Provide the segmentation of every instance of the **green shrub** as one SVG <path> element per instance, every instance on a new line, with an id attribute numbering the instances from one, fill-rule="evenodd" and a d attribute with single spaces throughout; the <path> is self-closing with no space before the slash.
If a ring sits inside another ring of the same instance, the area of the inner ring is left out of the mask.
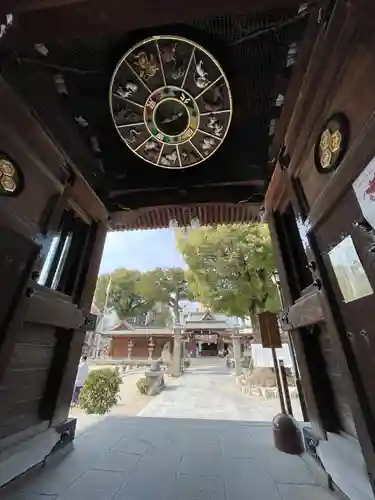
<path id="1" fill-rule="evenodd" d="M 189 368 L 191 364 L 190 360 L 188 359 L 184 359 L 183 364 L 185 369 Z"/>
<path id="2" fill-rule="evenodd" d="M 143 377 L 139 379 L 136 384 L 137 388 L 141 394 L 147 395 L 150 388 L 150 381 L 148 378 L 144 377 Z"/>
<path id="3" fill-rule="evenodd" d="M 119 396 L 120 385 L 122 382 L 118 369 L 113 370 L 109 368 L 95 370 L 90 372 L 80 393 L 79 399 L 80 405 L 88 414 L 106 414 L 117 403 Z"/>

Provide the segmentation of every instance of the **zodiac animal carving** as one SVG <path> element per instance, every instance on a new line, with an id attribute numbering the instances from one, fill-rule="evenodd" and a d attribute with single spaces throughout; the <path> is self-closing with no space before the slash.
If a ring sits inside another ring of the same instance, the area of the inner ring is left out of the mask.
<path id="1" fill-rule="evenodd" d="M 176 42 L 164 46 L 161 50 L 161 56 L 163 63 L 174 63 L 176 62 L 176 58 L 175 56 L 176 52 L 177 44 Z"/>
<path id="2" fill-rule="evenodd" d="M 159 147 L 158 143 L 152 140 L 150 140 L 145 144 L 144 149 L 145 151 L 149 151 L 154 150 L 159 148 Z"/>
<path id="3" fill-rule="evenodd" d="M 185 66 L 183 62 L 178 63 L 176 55 L 177 43 L 174 43 L 167 45 L 161 49 L 161 57 L 163 64 L 173 64 L 173 69 L 171 73 L 171 77 L 173 80 L 177 80 L 181 78 L 185 73 Z"/>
<path id="4" fill-rule="evenodd" d="M 205 137 L 201 143 L 200 145 L 201 147 L 206 153 L 207 154 L 209 150 L 213 148 L 216 144 L 216 140 L 210 137 Z"/>
<path id="5" fill-rule="evenodd" d="M 134 65 L 137 70 L 140 77 L 142 80 L 147 81 L 153 77 L 159 70 L 159 68 L 155 56 L 152 54 L 147 54 L 144 50 L 134 55 Z"/>
<path id="6" fill-rule="evenodd" d="M 219 87 L 221 86 L 217 86 L 211 92 L 209 91 L 209 95 L 205 94 L 202 98 L 204 106 L 204 108 L 208 111 L 212 111 L 210 112 L 221 110 L 224 98 L 221 88 Z"/>
<path id="7" fill-rule="evenodd" d="M 146 158 L 150 161 L 154 163 L 156 163 L 158 159 L 160 151 L 160 146 L 157 142 L 153 140 L 150 140 L 145 144 L 144 149 Z"/>
<path id="8" fill-rule="evenodd" d="M 171 166 L 175 164 L 178 159 L 177 151 L 175 149 L 174 151 L 168 154 L 162 155 L 161 159 L 160 160 L 160 164 L 166 166 Z"/>
<path id="9" fill-rule="evenodd" d="M 140 134 L 140 132 L 134 129 L 131 129 L 128 134 L 128 137 L 124 139 L 130 144 L 132 144 L 136 141 L 136 137 Z"/>
<path id="10" fill-rule="evenodd" d="M 141 114 L 134 111 L 133 111 L 128 108 L 124 108 L 114 113 L 114 117 L 116 125 L 121 125 L 122 122 L 128 123 L 132 123 L 141 121 L 142 119 Z"/>
<path id="11" fill-rule="evenodd" d="M 223 128 L 224 128 L 222 124 L 220 122 L 215 116 L 211 116 L 210 115 L 209 120 L 207 127 L 213 130 L 213 135 L 214 135 L 220 138 L 222 136 Z"/>
<path id="12" fill-rule="evenodd" d="M 204 70 L 203 66 L 203 62 L 201 59 L 196 65 L 196 67 L 194 73 L 194 81 L 198 88 L 203 89 L 209 85 L 210 81 L 207 77 L 208 73 Z"/>
<path id="13" fill-rule="evenodd" d="M 130 96 L 138 91 L 138 86 L 135 84 L 131 82 L 127 82 L 124 86 L 119 85 L 117 89 L 117 94 L 121 97 L 125 98 L 129 98 Z"/>
<path id="14" fill-rule="evenodd" d="M 193 163 L 197 162 L 199 159 L 199 158 L 198 154 L 194 151 L 181 150 L 181 159 L 182 163 L 190 164 Z"/>
<path id="15" fill-rule="evenodd" d="M 181 78 L 185 73 L 185 69 L 183 65 L 181 65 L 175 69 L 172 73 L 171 75 L 172 79 L 177 80 Z"/>

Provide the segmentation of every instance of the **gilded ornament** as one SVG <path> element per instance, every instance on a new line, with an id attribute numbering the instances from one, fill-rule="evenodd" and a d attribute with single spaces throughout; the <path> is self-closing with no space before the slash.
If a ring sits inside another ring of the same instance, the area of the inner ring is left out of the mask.
<path id="1" fill-rule="evenodd" d="M 324 174 L 328 173 L 336 169 L 340 164 L 347 150 L 350 131 L 350 125 L 346 116 L 342 113 L 336 113 L 327 119 L 322 126 L 321 131 L 316 141 L 314 151 L 314 160 L 316 169 L 321 173 Z"/>
<path id="2" fill-rule="evenodd" d="M 322 133 L 321 137 L 320 142 L 321 149 L 324 150 L 330 147 L 331 139 L 331 135 L 329 130 L 327 129 Z"/>
<path id="3" fill-rule="evenodd" d="M 329 148 L 324 149 L 321 156 L 321 166 L 324 168 L 328 168 L 330 165 L 332 157 L 332 154 Z"/>
<path id="4" fill-rule="evenodd" d="M 337 152 L 339 150 L 341 146 L 342 137 L 340 131 L 337 130 L 332 134 L 330 144 L 330 149 L 332 152 L 333 153 Z"/>
<path id="5" fill-rule="evenodd" d="M 0 162 L 0 170 L 2 174 L 9 176 L 13 176 L 15 175 L 16 171 L 13 165 L 9 161 L 5 159 L 1 159 Z"/>
<path id="6" fill-rule="evenodd" d="M 9 192 L 13 192 L 15 191 L 17 187 L 16 183 L 13 178 L 5 175 L 3 175 L 0 181 L 1 186 L 5 191 Z"/>

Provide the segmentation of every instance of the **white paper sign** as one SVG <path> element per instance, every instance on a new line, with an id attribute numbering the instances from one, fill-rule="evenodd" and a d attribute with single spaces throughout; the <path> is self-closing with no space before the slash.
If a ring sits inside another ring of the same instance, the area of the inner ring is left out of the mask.
<path id="1" fill-rule="evenodd" d="M 359 176 L 353 184 L 353 188 L 364 216 L 371 226 L 375 229 L 375 157 L 367 166 Z"/>
<path id="2" fill-rule="evenodd" d="M 354 245 L 351 237 L 348 236 L 331 250 L 328 254 L 345 303 L 351 302 L 372 294 L 373 290 Z"/>

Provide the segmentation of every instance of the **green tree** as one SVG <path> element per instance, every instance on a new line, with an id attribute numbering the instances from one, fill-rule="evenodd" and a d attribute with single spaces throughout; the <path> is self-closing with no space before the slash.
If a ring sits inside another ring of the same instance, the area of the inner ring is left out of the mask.
<path id="1" fill-rule="evenodd" d="M 277 311 L 280 307 L 277 289 L 270 279 L 270 274 L 275 267 L 268 228 L 263 223 L 224 225 L 216 227 L 206 227 L 190 230 L 187 235 L 177 232 L 177 245 L 188 267 L 187 278 L 191 289 L 196 298 L 215 311 L 219 311 L 229 315 L 241 317 L 250 316 L 253 324 L 257 324 L 256 313 L 266 310 Z"/>
<path id="2" fill-rule="evenodd" d="M 144 296 L 155 303 L 158 302 L 169 305 L 173 312 L 174 318 L 179 318 L 179 305 L 181 300 L 186 300 L 191 298 L 188 284 L 186 279 L 184 270 L 177 267 L 171 268 L 158 268 L 142 274 L 138 284 L 138 291 Z"/>
<path id="3" fill-rule="evenodd" d="M 139 289 L 139 285 L 142 275 L 141 271 L 119 268 L 109 275 L 103 275 L 99 277 L 94 300 L 96 304 L 103 314 L 105 305 L 107 290 L 108 296 L 107 306 L 108 310 L 114 310 L 120 320 L 127 319 L 133 319 L 138 323 L 143 323 L 148 312 L 153 308 L 155 301 L 151 298 L 141 294 Z M 109 280 L 111 282 L 108 289 Z"/>

